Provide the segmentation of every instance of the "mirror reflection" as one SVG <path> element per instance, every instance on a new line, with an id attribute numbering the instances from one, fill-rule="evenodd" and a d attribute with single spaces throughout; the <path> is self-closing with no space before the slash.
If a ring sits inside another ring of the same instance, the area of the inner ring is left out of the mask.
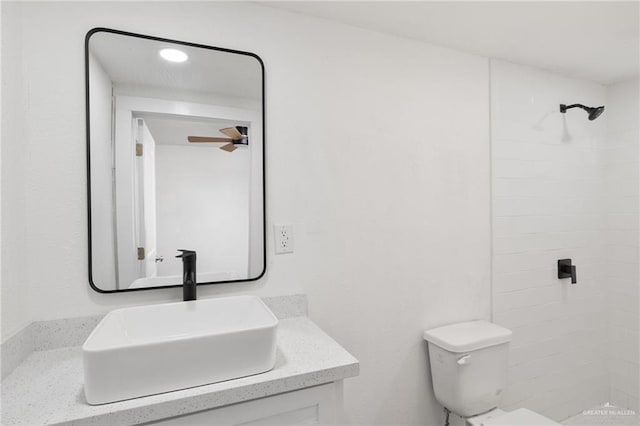
<path id="1" fill-rule="evenodd" d="M 261 62 L 253 55 L 97 28 L 87 35 L 88 136 L 90 193 L 90 282 L 97 291 L 118 291 L 182 285 L 182 261 L 176 257 L 179 249 L 197 251 L 197 284 L 251 280 L 261 276 L 265 266 L 264 236 L 263 93 L 263 70 Z"/>

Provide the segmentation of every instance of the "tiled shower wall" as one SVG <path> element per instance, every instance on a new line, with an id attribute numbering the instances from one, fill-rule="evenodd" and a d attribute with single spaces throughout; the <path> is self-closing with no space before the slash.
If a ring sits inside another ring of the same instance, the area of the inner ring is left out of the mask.
<path id="1" fill-rule="evenodd" d="M 639 366 L 639 311 L 638 307 L 640 274 L 638 268 L 638 226 L 639 210 L 638 205 L 639 177 L 639 109 L 638 102 L 639 88 L 638 79 L 610 86 L 607 93 L 607 134 L 606 143 L 602 150 L 604 178 L 605 234 L 605 247 L 607 264 L 605 278 L 609 305 L 608 326 L 608 364 L 610 375 L 610 400 L 616 405 L 640 412 L 638 401 L 640 397 L 639 390 L 640 371 Z"/>
<path id="2" fill-rule="evenodd" d="M 605 144 L 606 114 L 596 121 L 588 121 L 585 111 L 573 109 L 566 114 L 559 114 L 559 103 L 605 104 L 606 88 L 597 84 L 565 78 L 538 70 L 492 60 L 491 75 L 493 221 L 493 321 L 514 331 L 510 355 L 509 382 L 503 400 L 503 409 L 526 407 L 559 421 L 609 399 L 609 379 L 607 371 L 607 309 L 603 270 L 603 229 L 604 214 L 601 201 L 603 186 L 601 148 Z M 571 258 L 577 267 L 578 283 L 573 286 L 568 279 L 558 280 L 556 262 L 563 258 Z"/>

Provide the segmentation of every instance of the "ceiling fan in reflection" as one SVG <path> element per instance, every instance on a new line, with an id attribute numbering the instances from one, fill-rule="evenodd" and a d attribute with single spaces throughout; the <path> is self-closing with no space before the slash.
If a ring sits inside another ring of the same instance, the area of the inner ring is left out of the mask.
<path id="1" fill-rule="evenodd" d="M 191 143 L 204 143 L 227 142 L 228 143 L 219 148 L 228 152 L 232 152 L 237 149 L 237 145 L 248 145 L 248 128 L 245 126 L 237 126 L 220 129 L 219 131 L 229 137 L 228 138 L 218 137 L 194 136 L 188 136 L 188 141 Z"/>

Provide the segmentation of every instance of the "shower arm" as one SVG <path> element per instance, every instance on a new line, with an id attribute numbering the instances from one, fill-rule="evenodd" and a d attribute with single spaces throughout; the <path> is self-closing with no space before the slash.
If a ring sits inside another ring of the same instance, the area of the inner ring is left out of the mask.
<path id="1" fill-rule="evenodd" d="M 590 108 L 584 105 L 580 104 L 574 104 L 570 105 L 560 104 L 560 111 L 561 113 L 565 113 L 568 109 L 571 109 L 577 107 L 582 109 L 588 112 Z"/>
<path id="2" fill-rule="evenodd" d="M 601 115 L 605 108 L 604 106 L 594 107 L 589 107 L 582 104 L 572 104 L 570 105 L 560 104 L 560 112 L 565 114 L 567 110 L 573 108 L 580 108 L 586 111 L 588 115 L 588 120 L 593 121 Z"/>

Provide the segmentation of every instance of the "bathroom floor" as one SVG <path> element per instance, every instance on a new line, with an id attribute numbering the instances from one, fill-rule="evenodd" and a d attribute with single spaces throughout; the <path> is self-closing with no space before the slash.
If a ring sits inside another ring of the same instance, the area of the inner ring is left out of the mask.
<path id="1" fill-rule="evenodd" d="M 566 426 L 597 426 L 604 425 L 613 426 L 636 425 L 640 425 L 640 414 L 628 409 L 621 408 L 607 403 L 582 412 L 582 413 L 568 419 L 562 423 Z"/>

